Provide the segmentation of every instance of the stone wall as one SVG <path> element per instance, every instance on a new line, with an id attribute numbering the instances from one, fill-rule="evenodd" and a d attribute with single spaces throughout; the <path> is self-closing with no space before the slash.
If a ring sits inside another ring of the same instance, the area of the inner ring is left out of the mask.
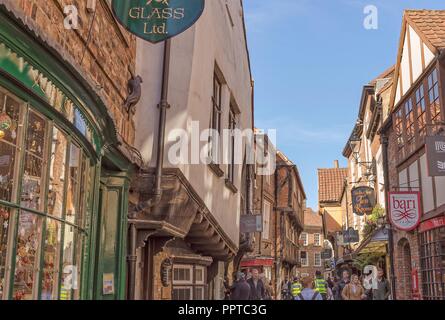
<path id="1" fill-rule="evenodd" d="M 136 45 L 135 38 L 118 25 L 113 17 L 109 2 L 105 0 L 96 0 L 95 13 L 86 9 L 88 1 L 82 0 L 0 0 L 10 10 L 51 47 L 55 49 L 66 61 L 75 67 L 104 101 L 110 114 L 114 120 L 118 132 L 126 142 L 132 144 L 134 140 L 134 124 L 122 106 L 127 96 L 127 83 L 131 76 L 130 70 L 134 70 L 135 65 Z M 66 29 L 64 23 L 65 18 L 64 9 L 69 5 L 75 5 L 78 11 L 78 29 Z"/>

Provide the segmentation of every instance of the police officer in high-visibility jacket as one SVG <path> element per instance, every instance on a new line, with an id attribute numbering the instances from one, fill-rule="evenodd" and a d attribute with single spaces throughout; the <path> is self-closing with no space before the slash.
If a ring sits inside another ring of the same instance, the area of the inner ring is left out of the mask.
<path id="1" fill-rule="evenodd" d="M 291 293 L 294 299 L 300 294 L 303 288 L 300 281 L 298 277 L 295 277 L 291 287 Z"/>
<path id="2" fill-rule="evenodd" d="M 322 296 L 323 300 L 327 300 L 328 286 L 326 281 L 323 277 L 320 271 L 316 271 L 316 277 L 314 282 L 315 284 L 315 291 L 317 291 Z"/>

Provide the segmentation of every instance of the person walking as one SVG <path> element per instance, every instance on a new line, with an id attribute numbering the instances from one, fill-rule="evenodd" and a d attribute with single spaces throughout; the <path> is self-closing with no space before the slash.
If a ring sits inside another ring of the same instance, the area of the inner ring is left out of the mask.
<path id="1" fill-rule="evenodd" d="M 292 285 L 287 276 L 283 282 L 282 282 L 281 286 L 281 290 L 282 300 L 292 300 L 291 289 Z"/>
<path id="2" fill-rule="evenodd" d="M 344 270 L 342 273 L 342 278 L 337 284 L 335 288 L 336 298 L 336 300 L 343 300 L 342 292 L 346 285 L 349 284 L 350 280 L 350 275 L 348 270 Z"/>
<path id="3" fill-rule="evenodd" d="M 315 274 L 315 291 L 317 291 L 322 296 L 323 300 L 327 300 L 327 293 L 328 286 L 326 281 L 323 277 L 321 272 L 317 270 Z"/>
<path id="4" fill-rule="evenodd" d="M 342 291 L 342 296 L 343 300 L 364 300 L 367 298 L 364 287 L 360 284 L 360 281 L 358 275 L 354 274 L 351 278 L 351 282 L 346 285 Z"/>
<path id="5" fill-rule="evenodd" d="M 304 277 L 301 282 L 303 287 L 303 289 L 295 298 L 295 300 L 301 301 L 306 300 L 323 300 L 322 296 L 317 291 L 313 290 L 313 279 L 310 277 Z"/>
<path id="6" fill-rule="evenodd" d="M 293 282 L 291 286 L 291 294 L 294 300 L 299 294 L 300 294 L 303 288 L 301 283 L 299 277 L 294 277 Z"/>
<path id="7" fill-rule="evenodd" d="M 263 281 L 260 278 L 258 269 L 253 269 L 252 272 L 252 277 L 247 281 L 250 287 L 250 300 L 263 300 L 265 297 L 265 289 Z"/>
<path id="8" fill-rule="evenodd" d="M 260 277 L 261 281 L 263 282 L 265 290 L 264 299 L 265 300 L 272 300 L 272 288 L 270 285 L 270 281 L 266 278 L 264 274 L 261 274 Z"/>
<path id="9" fill-rule="evenodd" d="M 378 268 L 377 279 L 377 284 L 376 289 L 372 289 L 372 300 L 388 300 L 391 293 L 390 284 L 388 280 L 384 277 L 384 272 L 382 268 Z"/>
<path id="10" fill-rule="evenodd" d="M 251 289 L 250 285 L 247 283 L 245 274 L 239 271 L 236 275 L 236 279 L 230 289 L 230 300 L 239 301 L 246 301 L 250 299 L 250 295 Z"/>

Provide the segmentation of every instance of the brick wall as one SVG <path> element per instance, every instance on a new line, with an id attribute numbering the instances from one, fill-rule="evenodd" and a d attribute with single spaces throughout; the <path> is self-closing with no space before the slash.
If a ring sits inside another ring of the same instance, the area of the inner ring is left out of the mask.
<path id="1" fill-rule="evenodd" d="M 131 77 L 129 69 L 134 70 L 136 49 L 136 43 L 135 38 L 131 36 L 116 23 L 113 17 L 107 0 L 96 0 L 96 16 L 86 10 L 87 0 L 4 0 L 5 5 L 19 17 L 23 19 L 26 24 L 63 56 L 66 61 L 74 66 L 98 93 L 104 101 L 120 135 L 131 145 L 134 140 L 134 124 L 132 120 L 128 120 L 128 115 L 122 106 L 127 96 L 127 82 Z M 68 30 L 63 26 L 65 17 L 63 11 L 67 5 L 74 5 L 78 8 L 79 20 L 78 30 Z M 87 41 L 91 23 L 94 16 L 94 22 L 92 26 L 89 41 Z"/>
<path id="2" fill-rule="evenodd" d="M 393 250 L 394 254 L 394 262 L 396 289 L 397 299 L 401 300 L 412 299 L 411 269 L 415 267 L 420 269 L 420 253 L 419 240 L 417 231 L 413 232 L 406 232 L 398 230 L 393 230 L 394 240 L 394 246 Z M 389 179 L 390 191 L 397 190 L 398 184 L 397 158 L 398 148 L 395 131 L 391 128 L 388 132 L 388 137 L 389 141 L 388 152 Z M 419 288 L 422 288 L 422 279 L 419 271 Z"/>

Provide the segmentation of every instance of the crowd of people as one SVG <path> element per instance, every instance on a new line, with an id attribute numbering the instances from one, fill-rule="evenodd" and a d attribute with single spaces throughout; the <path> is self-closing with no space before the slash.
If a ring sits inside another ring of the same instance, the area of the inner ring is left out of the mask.
<path id="1" fill-rule="evenodd" d="M 378 268 L 376 280 L 355 274 L 351 274 L 347 269 L 343 271 L 340 278 L 337 277 L 333 279 L 329 276 L 326 280 L 320 271 L 317 271 L 314 278 L 308 276 L 301 278 L 296 276 L 291 282 L 287 277 L 281 285 L 281 300 L 294 300 L 298 301 L 305 300 L 388 300 L 391 294 L 389 281 L 384 276 L 384 271 Z M 236 275 L 236 279 L 231 286 L 226 285 L 226 299 L 239 301 L 246 300 L 276 300 L 276 295 L 271 280 L 268 279 L 255 268 L 248 274 L 239 271 Z"/>

